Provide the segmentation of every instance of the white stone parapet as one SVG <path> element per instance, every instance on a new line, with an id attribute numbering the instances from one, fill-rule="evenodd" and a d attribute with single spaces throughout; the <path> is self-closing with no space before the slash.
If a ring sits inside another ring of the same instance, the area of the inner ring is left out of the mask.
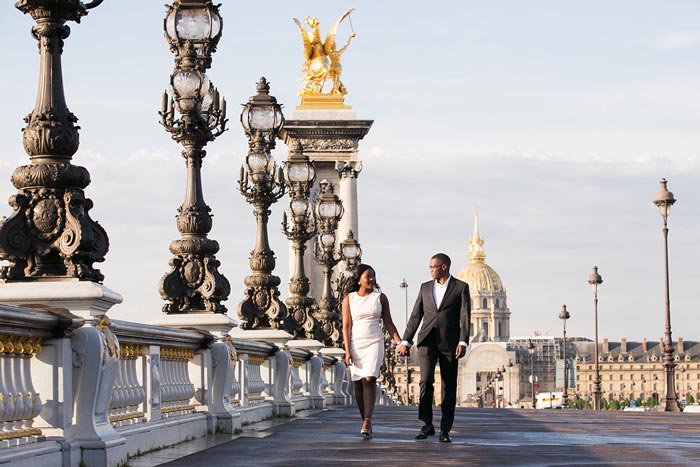
<path id="1" fill-rule="evenodd" d="M 291 415 L 300 410 L 350 402 L 344 397 L 345 368 L 340 349 L 322 349 L 317 341 L 289 341 L 288 333 L 263 331 L 253 334 L 258 339 L 220 338 L 204 330 L 181 329 L 107 319 L 104 315 L 85 319 L 63 310 L 44 307 L 40 310 L 0 305 L 0 410 L 0 448 L 2 459 L 30 465 L 34 456 L 42 456 L 40 465 L 75 466 L 82 460 L 90 466 L 114 466 L 125 462 L 128 456 L 217 432 L 233 433 L 242 423 L 262 420 L 274 414 Z M 331 384 L 323 383 L 327 371 Z"/>

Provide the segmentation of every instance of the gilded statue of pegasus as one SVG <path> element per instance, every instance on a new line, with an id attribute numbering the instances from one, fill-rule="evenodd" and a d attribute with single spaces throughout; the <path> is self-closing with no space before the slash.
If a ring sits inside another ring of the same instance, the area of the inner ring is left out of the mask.
<path id="1" fill-rule="evenodd" d="M 327 79 L 330 78 L 332 82 L 332 88 L 329 94 L 338 95 L 344 95 L 348 92 L 340 79 L 342 68 L 340 61 L 341 57 L 356 34 L 352 32 L 343 47 L 338 50 L 335 39 L 336 33 L 340 24 L 355 8 L 350 8 L 341 15 L 332 26 L 326 37 L 325 41 L 321 42 L 320 24 L 317 18 L 308 16 L 304 19 L 310 28 L 308 32 L 297 18 L 292 18 L 301 31 L 303 41 L 305 62 L 302 71 L 304 75 L 304 88 L 300 90 L 299 95 L 318 95 L 323 94 L 323 88 Z"/>

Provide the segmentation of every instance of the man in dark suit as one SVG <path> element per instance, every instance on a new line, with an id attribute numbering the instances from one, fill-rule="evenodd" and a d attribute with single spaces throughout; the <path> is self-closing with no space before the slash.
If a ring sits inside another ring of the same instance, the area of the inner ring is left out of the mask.
<path id="1" fill-rule="evenodd" d="M 440 433 L 439 440 L 443 442 L 452 442 L 449 433 L 453 424 L 456 402 L 458 367 L 458 360 L 466 354 L 469 336 L 471 306 L 468 284 L 451 276 L 449 272 L 451 261 L 447 255 L 439 252 L 430 259 L 430 270 L 433 280 L 422 284 L 418 296 L 407 324 L 403 339 L 397 351 L 399 357 L 408 355 L 410 345 L 421 321 L 422 325 L 416 341 L 421 375 L 420 384 L 419 418 L 425 424 L 415 438 L 424 439 L 435 434 L 432 409 L 433 402 L 435 365 L 439 363 L 442 382 L 442 393 Z"/>

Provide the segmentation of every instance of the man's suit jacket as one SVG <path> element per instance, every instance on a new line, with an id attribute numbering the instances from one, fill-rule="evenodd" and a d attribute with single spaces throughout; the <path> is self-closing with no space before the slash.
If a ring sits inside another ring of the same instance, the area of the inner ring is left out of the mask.
<path id="1" fill-rule="evenodd" d="M 460 341 L 469 342 L 471 304 L 468 284 L 451 276 L 443 299 L 439 307 L 436 305 L 433 295 L 433 288 L 434 280 L 429 281 L 422 284 L 406 328 L 403 339 L 411 343 L 421 321 L 423 322 L 416 341 L 418 348 L 422 345 L 430 332 L 435 326 L 438 333 L 438 349 L 442 352 L 454 352 Z"/>

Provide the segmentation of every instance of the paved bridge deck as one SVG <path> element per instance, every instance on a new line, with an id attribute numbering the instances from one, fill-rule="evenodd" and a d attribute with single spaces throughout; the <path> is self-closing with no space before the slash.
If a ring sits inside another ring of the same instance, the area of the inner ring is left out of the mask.
<path id="1" fill-rule="evenodd" d="M 446 466 L 469 465 L 482 466 L 627 465 L 700 465 L 700 414 L 674 414 L 659 412 L 610 412 L 510 409 L 457 409 L 451 444 L 439 443 L 436 436 L 422 442 L 412 439 L 420 427 L 416 407 L 377 407 L 374 419 L 374 440 L 364 440 L 358 435 L 361 423 L 356 409 L 351 407 L 306 413 L 289 420 L 273 420 L 245 427 L 241 436 L 195 441 L 130 460 L 131 467 L 143 467 L 169 462 L 167 467 L 255 466 L 365 466 L 369 460 L 374 465 L 409 467 L 419 465 Z M 186 454 L 223 440 L 228 442 L 191 454 Z"/>

